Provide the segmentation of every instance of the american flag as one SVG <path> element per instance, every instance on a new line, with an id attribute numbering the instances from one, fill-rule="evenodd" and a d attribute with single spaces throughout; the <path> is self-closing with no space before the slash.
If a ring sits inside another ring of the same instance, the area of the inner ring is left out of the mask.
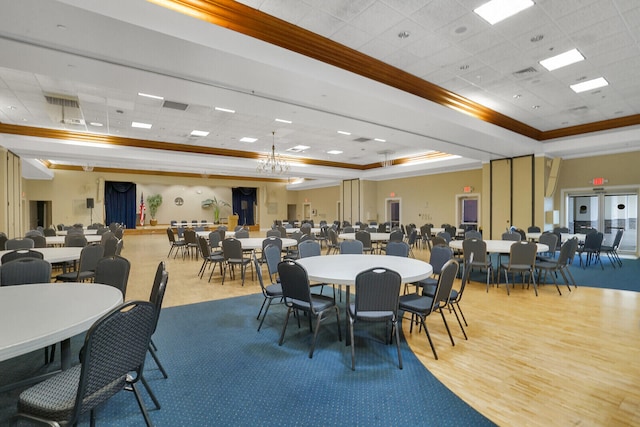
<path id="1" fill-rule="evenodd" d="M 140 206 L 140 224 L 142 225 L 144 224 L 145 208 L 143 193 L 141 193 Z"/>

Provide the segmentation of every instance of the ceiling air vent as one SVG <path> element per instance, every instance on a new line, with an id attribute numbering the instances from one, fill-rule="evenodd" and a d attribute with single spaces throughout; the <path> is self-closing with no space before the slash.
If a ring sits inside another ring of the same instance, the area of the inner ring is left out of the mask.
<path id="1" fill-rule="evenodd" d="M 188 107 L 190 105 L 178 102 L 165 100 L 163 103 L 163 108 L 167 108 L 176 110 L 185 111 Z"/>
<path id="2" fill-rule="evenodd" d="M 354 139 L 354 142 L 366 142 L 371 141 L 371 138 L 361 137 Z"/>
<path id="3" fill-rule="evenodd" d="M 519 79 L 528 77 L 537 74 L 538 71 L 533 67 L 529 67 L 512 73 L 513 76 Z"/>
<path id="4" fill-rule="evenodd" d="M 53 122 L 72 125 L 85 126 L 85 121 L 82 112 L 80 108 L 78 98 L 69 96 L 46 93 L 44 95 L 47 105 L 47 112 Z"/>
<path id="5" fill-rule="evenodd" d="M 45 95 L 45 98 L 48 104 L 67 107 L 72 108 L 79 108 L 79 104 L 77 98 L 66 97 L 53 95 Z"/>

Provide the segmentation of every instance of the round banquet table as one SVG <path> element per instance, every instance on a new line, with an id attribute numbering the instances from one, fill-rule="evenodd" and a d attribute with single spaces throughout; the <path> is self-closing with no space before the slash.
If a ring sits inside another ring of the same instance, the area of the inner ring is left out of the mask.
<path id="1" fill-rule="evenodd" d="M 263 237 L 253 238 L 242 238 L 238 239 L 241 243 L 243 249 L 251 249 L 255 250 L 258 249 L 262 249 L 262 243 L 267 238 Z M 295 246 L 299 243 L 297 240 L 290 238 L 281 238 L 282 242 L 282 247 L 285 248 Z"/>
<path id="2" fill-rule="evenodd" d="M 45 248 L 32 248 L 31 250 L 37 251 L 42 253 L 44 259 L 52 264 L 71 261 L 79 260 L 82 247 L 49 247 Z M 13 250 L 5 250 L 0 252 L 0 258 L 5 254 Z"/>
<path id="3" fill-rule="evenodd" d="M 295 261 L 304 267 L 310 280 L 324 283 L 346 285 L 346 306 L 349 307 L 350 301 L 350 286 L 355 284 L 355 278 L 359 272 L 376 267 L 382 267 L 393 270 L 399 273 L 403 283 L 409 283 L 419 281 L 432 275 L 433 269 L 431 265 L 423 261 L 411 258 L 384 255 L 354 254 L 343 254 L 339 255 L 316 256 L 299 259 Z M 350 345 L 349 333 L 345 344 Z"/>
<path id="4" fill-rule="evenodd" d="M 487 245 L 487 252 L 492 253 L 503 253 L 508 254 L 510 251 L 511 245 L 518 242 L 506 240 L 484 240 Z M 463 246 L 463 240 L 452 240 L 448 245 L 453 249 L 457 249 L 462 250 Z M 544 244 L 536 243 L 537 247 L 537 252 L 545 252 L 549 251 L 549 247 Z"/>
<path id="5" fill-rule="evenodd" d="M 96 235 L 98 230 L 96 229 L 83 229 L 83 234 L 86 235 Z M 58 230 L 57 232 L 56 230 L 56 235 L 61 236 L 65 236 L 68 234 L 68 230 Z"/>
<path id="6" fill-rule="evenodd" d="M 56 236 L 48 236 L 44 238 L 46 238 L 46 242 L 48 246 L 60 246 L 64 245 L 66 236 L 58 235 Z M 92 234 L 83 235 L 87 240 L 88 243 L 94 243 L 101 242 L 102 235 Z"/>
<path id="7" fill-rule="evenodd" d="M 214 231 L 217 231 L 215 230 L 212 230 L 208 231 L 197 231 L 196 234 L 197 236 L 206 238 L 208 239 L 209 234 Z M 235 237 L 235 232 L 233 231 L 225 231 L 225 238 L 234 237 Z"/>
<path id="8" fill-rule="evenodd" d="M 63 370 L 70 367 L 70 338 L 88 330 L 95 321 L 122 302 L 122 293 L 116 288 L 108 285 L 79 283 L 45 283 L 25 285 L 0 287 L 0 323 L 2 330 L 0 334 L 0 361 L 8 359 L 61 342 L 62 346 L 61 358 Z"/>
<path id="9" fill-rule="evenodd" d="M 390 237 L 390 233 L 378 232 L 372 232 L 368 234 L 370 234 L 371 240 L 373 242 L 388 241 Z M 344 240 L 355 240 L 355 236 L 356 234 L 355 232 L 353 233 L 341 233 L 338 237 Z"/>
<path id="10" fill-rule="evenodd" d="M 584 242 L 586 236 L 585 234 L 577 233 L 561 233 L 561 242 L 565 242 L 565 241 L 575 237 L 579 238 L 578 239 L 578 241 Z M 528 232 L 526 233 L 525 234 L 527 239 L 531 240 L 538 241 L 542 233 L 540 232 Z"/>

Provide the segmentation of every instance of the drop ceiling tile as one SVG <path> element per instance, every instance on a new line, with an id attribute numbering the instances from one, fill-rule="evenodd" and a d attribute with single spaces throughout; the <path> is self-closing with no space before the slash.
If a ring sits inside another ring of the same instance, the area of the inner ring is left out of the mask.
<path id="1" fill-rule="evenodd" d="M 344 19 L 349 23 L 355 27 L 375 35 L 381 34 L 390 28 L 402 21 L 405 18 L 399 12 L 380 2 L 377 2 L 365 9 L 358 15 L 352 19 Z"/>
<path id="2" fill-rule="evenodd" d="M 329 38 L 345 24 L 345 22 L 331 15 L 321 11 L 315 11 L 306 15 L 299 21 L 299 26 L 322 36 Z"/>
<path id="3" fill-rule="evenodd" d="M 387 63 L 396 67 L 400 69 L 405 69 L 414 64 L 418 62 L 421 59 L 407 52 L 400 50 L 394 50 L 391 54 L 386 56 L 382 58 L 383 62 Z"/>
<path id="4" fill-rule="evenodd" d="M 376 4 L 376 0 L 353 0 L 349 1 L 335 0 L 324 0 L 320 2 L 310 2 L 315 7 L 341 20 L 346 22 L 350 21 L 367 9 Z"/>
<path id="5" fill-rule="evenodd" d="M 455 1 L 447 0 L 433 0 L 415 12 L 412 17 L 416 22 L 431 31 L 435 31 L 455 21 L 459 18 L 465 15 L 468 11 Z"/>
<path id="6" fill-rule="evenodd" d="M 554 0 L 536 0 L 536 7 L 543 9 L 547 15 L 555 17 L 561 17 L 577 11 L 581 8 L 588 4 L 599 0 L 560 0 L 562 1 Z"/>
<path id="7" fill-rule="evenodd" d="M 466 51 L 456 46 L 452 46 L 447 49 L 441 51 L 433 55 L 429 58 L 431 62 L 438 66 L 452 66 L 461 65 L 467 62 L 472 56 Z"/>
<path id="8" fill-rule="evenodd" d="M 363 53 L 372 57 L 380 59 L 385 57 L 391 54 L 397 50 L 394 45 L 390 43 L 383 40 L 374 39 L 369 42 L 361 46 L 359 50 Z"/>
<path id="9" fill-rule="evenodd" d="M 404 48 L 412 43 L 413 40 L 419 40 L 429 36 L 429 32 L 415 22 L 409 19 L 403 19 L 403 20 L 394 25 L 379 35 L 378 38 L 393 44 L 398 48 Z M 398 37 L 401 32 L 409 32 L 409 37 L 405 38 Z"/>
<path id="10" fill-rule="evenodd" d="M 580 29 L 590 27 L 602 21 L 618 15 L 618 13 L 612 1 L 597 1 L 583 6 L 570 14 L 566 15 L 555 20 L 556 23 L 568 33 L 570 34 Z"/>
<path id="11" fill-rule="evenodd" d="M 365 44 L 370 41 L 372 36 L 368 33 L 351 25 L 344 25 L 332 35 L 331 39 L 345 46 L 358 50 Z"/>
<path id="12" fill-rule="evenodd" d="M 459 40 L 455 40 L 455 38 L 450 38 L 451 42 L 456 42 L 463 48 L 469 52 L 473 53 L 484 52 L 498 45 L 504 45 L 506 42 L 505 38 L 499 33 L 485 29 L 486 30 L 475 32 L 472 36 Z"/>
<path id="13" fill-rule="evenodd" d="M 393 8 L 405 16 L 411 16 L 415 12 L 424 6 L 429 0 L 382 0 L 382 2 L 389 6 Z"/>
<path id="14" fill-rule="evenodd" d="M 260 5 L 259 10 L 270 15 L 274 16 L 286 21 L 297 25 L 302 19 L 306 15 L 310 13 L 315 13 L 310 6 L 302 2 L 295 0 L 266 0 Z"/>
<path id="15" fill-rule="evenodd" d="M 451 44 L 434 33 L 431 33 L 418 40 L 412 41 L 406 48 L 407 51 L 421 58 L 427 58 L 437 53 L 450 48 Z"/>

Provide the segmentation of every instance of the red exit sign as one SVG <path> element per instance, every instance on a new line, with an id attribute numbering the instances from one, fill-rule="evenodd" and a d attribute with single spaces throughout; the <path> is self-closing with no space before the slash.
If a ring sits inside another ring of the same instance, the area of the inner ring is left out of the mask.
<path id="1" fill-rule="evenodd" d="M 593 178 L 592 183 L 596 186 L 600 186 L 604 184 L 605 183 L 605 179 L 601 177 L 596 177 L 598 178 Z"/>

